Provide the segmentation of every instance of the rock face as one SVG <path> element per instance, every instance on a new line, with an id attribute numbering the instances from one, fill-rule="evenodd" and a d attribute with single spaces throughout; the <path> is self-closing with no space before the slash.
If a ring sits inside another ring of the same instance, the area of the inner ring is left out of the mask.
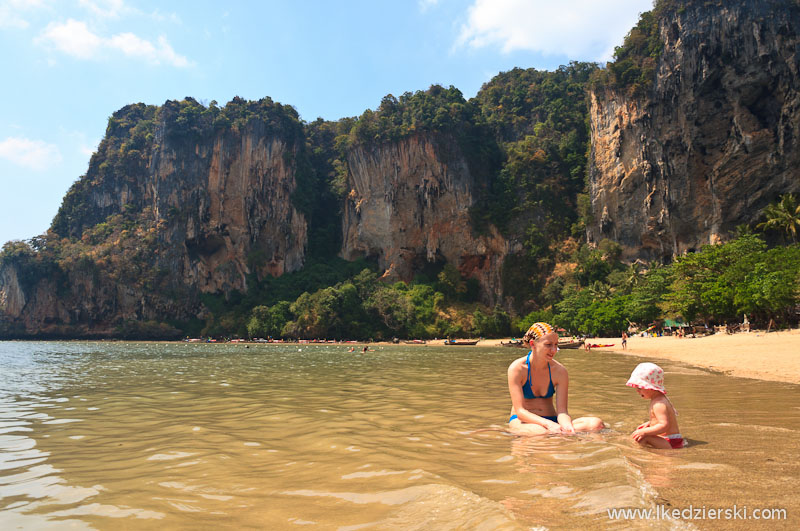
<path id="1" fill-rule="evenodd" d="M 253 272 L 263 278 L 267 274 L 275 276 L 300 269 L 304 261 L 307 226 L 304 216 L 293 207 L 290 195 L 295 191 L 294 167 L 288 162 L 296 155 L 282 140 L 265 132 L 258 122 L 250 124 L 242 134 L 229 133 L 217 136 L 211 145 L 198 145 L 190 155 L 170 149 L 161 149 L 155 152 L 151 161 L 152 172 L 143 197 L 145 208 L 149 208 L 154 219 L 162 219 L 177 211 L 175 218 L 164 234 L 173 258 L 169 260 L 186 284 L 203 292 L 228 292 L 232 290 L 247 291 L 246 274 Z"/>
<path id="2" fill-rule="evenodd" d="M 738 225 L 756 221 L 762 209 L 781 194 L 800 191 L 800 25 L 800 5 L 789 0 L 742 0 L 733 2 L 690 2 L 683 8 L 666 13 L 658 25 L 664 49 L 656 63 L 656 80 L 647 94 L 639 97 L 608 88 L 590 93 L 592 148 L 590 183 L 595 224 L 587 229 L 590 242 L 607 237 L 624 245 L 626 258 L 670 260 L 672 256 L 712 243 L 728 240 Z"/>
<path id="3" fill-rule="evenodd" d="M 501 292 L 500 272 L 503 260 L 508 251 L 508 243 L 493 227 L 489 236 L 474 236 L 471 231 L 468 210 L 475 202 L 475 183 L 465 159 L 453 138 L 420 134 L 375 148 L 355 147 L 348 157 L 350 191 L 345 205 L 343 219 L 343 258 L 353 259 L 359 256 L 376 257 L 387 278 L 411 280 L 427 261 L 455 264 L 465 278 L 477 278 L 481 283 L 483 299 L 492 304 Z"/>
<path id="4" fill-rule="evenodd" d="M 61 261 L 54 279 L 41 274 L 35 283 L 20 281 L 20 264 L 6 263 L 0 270 L 0 324 L 22 335 L 46 331 L 59 335 L 112 333 L 121 322 L 174 319 L 184 321 L 203 316 L 200 293 L 246 292 L 248 274 L 277 276 L 303 268 L 307 238 L 307 221 L 293 206 L 292 195 L 295 190 L 297 144 L 270 129 L 263 121 L 251 119 L 239 127 L 216 128 L 198 139 L 186 138 L 170 120 L 170 101 L 154 119 L 148 147 L 131 149 L 137 135 L 118 135 L 111 125 L 87 173 L 70 191 L 54 224 L 60 236 L 82 237 L 89 249 L 78 262 Z M 147 122 L 140 108 L 121 109 L 111 121 L 132 124 Z M 118 226 L 116 234 L 93 236 L 104 225 Z"/>

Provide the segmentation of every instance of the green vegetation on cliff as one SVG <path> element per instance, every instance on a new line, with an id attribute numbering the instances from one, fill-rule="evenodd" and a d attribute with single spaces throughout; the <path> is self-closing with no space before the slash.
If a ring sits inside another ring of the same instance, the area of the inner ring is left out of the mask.
<path id="1" fill-rule="evenodd" d="M 502 147 L 505 156 L 502 168 L 493 178 L 481 199 L 472 210 L 473 223 L 479 230 L 491 223 L 508 237 L 522 244 L 522 251 L 506 258 L 503 272 L 503 293 L 512 300 L 517 310 L 531 309 L 541 304 L 539 293 L 558 258 L 556 248 L 568 237 L 582 232 L 584 223 L 579 212 L 579 201 L 585 186 L 589 136 L 586 88 L 592 73 L 598 68 L 594 64 L 573 62 L 552 72 L 517 69 L 499 74 L 483 87 L 474 99 Z"/>
<path id="2" fill-rule="evenodd" d="M 626 36 L 622 45 L 615 48 L 613 61 L 607 63 L 606 69 L 596 71 L 593 81 L 593 89 L 601 90 L 606 86 L 610 86 L 620 89 L 629 90 L 636 94 L 641 95 L 652 86 L 655 76 L 656 61 L 663 51 L 663 43 L 659 30 L 659 23 L 658 10 L 643 12 L 637 24 Z"/>
<path id="3" fill-rule="evenodd" d="M 479 184 L 488 186 L 502 164 L 502 154 L 496 138 L 486 123 L 480 108 L 474 100 L 466 101 L 461 91 L 452 86 L 447 88 L 434 84 L 426 91 L 407 92 L 396 98 L 391 94 L 384 97 L 376 111 L 368 110 L 356 119 L 341 121 L 335 143 L 339 157 L 338 162 L 341 169 L 346 169 L 346 155 L 348 148 L 359 145 L 374 146 L 396 141 L 416 135 L 426 135 L 438 143 L 440 159 L 446 161 L 453 157 L 464 157 L 468 163 L 470 172 Z M 451 139 L 455 141 L 460 153 L 448 153 Z"/>
<path id="4" fill-rule="evenodd" d="M 652 10 L 641 13 L 638 22 L 625 37 L 622 45 L 615 47 L 613 60 L 606 64 L 606 68 L 595 72 L 592 81 L 592 90 L 601 91 L 608 87 L 630 92 L 638 96 L 644 96 L 652 86 L 656 75 L 656 64 L 664 49 L 663 31 L 675 31 L 669 26 L 676 23 L 675 18 L 685 13 L 690 9 L 709 12 L 711 8 L 719 8 L 725 5 L 724 0 L 655 0 Z M 785 8 L 785 5 L 775 5 L 777 9 Z M 768 13 L 770 7 L 765 7 Z"/>

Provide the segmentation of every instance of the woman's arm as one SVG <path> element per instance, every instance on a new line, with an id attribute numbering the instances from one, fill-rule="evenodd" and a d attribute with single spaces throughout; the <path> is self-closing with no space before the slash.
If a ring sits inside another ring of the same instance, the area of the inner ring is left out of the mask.
<path id="1" fill-rule="evenodd" d="M 558 424 L 553 422 L 529 411 L 524 407 L 524 397 L 520 381 L 522 377 L 521 364 L 516 365 L 512 364 L 508 370 L 508 385 L 514 411 L 518 418 L 524 423 L 535 424 L 543 427 L 552 432 L 560 432 L 562 427 Z"/>
<path id="2" fill-rule="evenodd" d="M 556 393 L 556 407 L 558 422 L 565 432 L 570 433 L 575 433 L 571 418 L 568 413 L 568 373 L 564 367 L 561 365 L 557 371 L 557 377 L 554 382 Z"/>

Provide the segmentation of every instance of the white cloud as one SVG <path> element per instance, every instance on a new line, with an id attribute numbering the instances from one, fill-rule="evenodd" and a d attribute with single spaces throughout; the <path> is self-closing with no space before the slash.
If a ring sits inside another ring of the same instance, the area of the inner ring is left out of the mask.
<path id="1" fill-rule="evenodd" d="M 99 141 L 93 145 L 81 145 L 79 148 L 79 153 L 84 156 L 91 157 L 97 150 L 99 143 Z"/>
<path id="2" fill-rule="evenodd" d="M 126 6 L 124 0 L 80 0 L 79 4 L 97 17 L 115 19 L 120 17 L 122 15 L 134 11 L 134 10 Z"/>
<path id="3" fill-rule="evenodd" d="M 5 159 L 17 165 L 30 169 L 41 171 L 45 170 L 58 164 L 62 161 L 62 157 L 57 146 L 38 140 L 32 140 L 20 137 L 10 137 L 0 142 L 0 158 Z"/>
<path id="4" fill-rule="evenodd" d="M 142 39 L 131 33 L 124 33 L 113 36 L 108 43 L 113 47 L 121 51 L 126 55 L 130 57 L 136 57 L 144 59 L 153 64 L 159 64 L 163 62 L 178 67 L 185 67 L 189 65 L 189 61 L 183 56 L 177 54 L 164 37 L 159 37 L 157 47 L 147 40 Z"/>
<path id="5" fill-rule="evenodd" d="M 434 7 L 438 4 L 439 0 L 418 0 L 418 2 L 419 8 L 422 13 L 426 12 L 429 8 Z"/>
<path id="6" fill-rule="evenodd" d="M 7 5 L 0 5 L 0 29 L 10 28 L 21 29 L 26 29 L 30 24 L 20 15 L 11 10 Z"/>
<path id="7" fill-rule="evenodd" d="M 25 17 L 31 12 L 44 5 L 44 0 L 2 0 L 0 3 L 0 29 L 10 28 L 19 29 L 26 29 L 30 25 L 28 21 Z"/>
<path id="8" fill-rule="evenodd" d="M 70 149 L 73 153 L 76 152 L 88 159 L 97 149 L 101 139 L 88 140 L 86 134 L 80 131 L 72 130 L 67 130 L 61 127 L 60 131 L 64 138 L 69 139 L 69 143 L 73 145 Z"/>
<path id="9" fill-rule="evenodd" d="M 182 24 L 181 19 L 176 13 L 172 12 L 164 13 L 158 7 L 148 14 L 138 8 L 126 4 L 125 0 L 79 0 L 79 5 L 91 14 L 94 18 L 102 20 L 116 20 L 128 17 L 144 17 L 149 18 L 157 22 L 169 22 L 175 24 Z"/>
<path id="10" fill-rule="evenodd" d="M 620 45 L 624 36 L 637 22 L 639 13 L 652 9 L 652 0 L 609 0 L 605 2 L 594 0 L 564 0 L 557 2 L 546 0 L 475 0 L 468 10 L 467 23 L 463 25 L 456 46 L 468 46 L 474 48 L 499 46 L 504 53 L 520 50 L 537 52 L 547 55 L 565 55 L 576 60 L 610 60 L 614 47 Z"/>
<path id="11" fill-rule="evenodd" d="M 95 57 L 102 50 L 103 39 L 91 32 L 84 22 L 69 19 L 64 23 L 50 23 L 45 29 L 39 38 L 40 42 L 48 42 L 64 53 L 82 59 L 87 59 Z"/>
<path id="12" fill-rule="evenodd" d="M 80 59 L 97 59 L 109 50 L 117 50 L 127 57 L 142 59 L 152 64 L 166 64 L 178 67 L 186 67 L 191 64 L 187 58 L 175 52 L 165 37 L 158 37 L 157 45 L 130 32 L 119 33 L 109 38 L 104 38 L 95 34 L 87 27 L 86 23 L 70 19 L 65 23 L 50 23 L 37 40 L 49 45 L 66 54 Z"/>
<path id="13" fill-rule="evenodd" d="M 150 13 L 149 17 L 154 20 L 158 22 L 168 22 L 179 25 L 183 23 L 180 16 L 173 12 L 167 13 L 162 13 L 159 9 L 155 9 L 154 11 Z"/>

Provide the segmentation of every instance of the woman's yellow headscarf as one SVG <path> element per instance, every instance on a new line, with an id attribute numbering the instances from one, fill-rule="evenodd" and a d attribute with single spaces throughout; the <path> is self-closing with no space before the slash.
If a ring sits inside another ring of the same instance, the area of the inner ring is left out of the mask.
<path id="1" fill-rule="evenodd" d="M 532 340 L 537 340 L 548 334 L 555 332 L 553 328 L 550 324 L 543 322 L 537 322 L 530 326 L 530 327 L 523 337 L 523 342 L 527 343 Z"/>

